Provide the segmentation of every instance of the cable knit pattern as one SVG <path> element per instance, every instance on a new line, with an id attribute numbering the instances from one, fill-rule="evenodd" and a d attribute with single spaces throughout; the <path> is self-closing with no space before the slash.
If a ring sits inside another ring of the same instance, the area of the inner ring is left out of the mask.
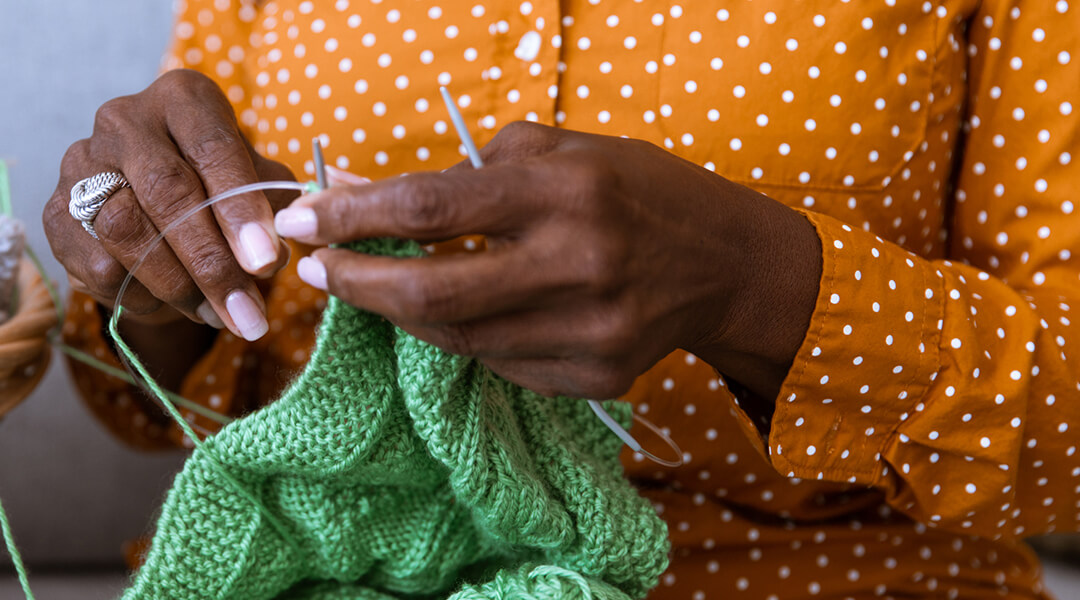
<path id="1" fill-rule="evenodd" d="M 193 453 L 168 495 L 149 554 L 125 598 L 260 599 L 280 597 L 381 599 L 404 595 L 446 595 L 461 600 L 496 598 L 620 600 L 643 597 L 667 567 L 667 529 L 650 505 L 624 480 L 618 457 L 621 445 L 581 400 L 544 398 L 498 378 L 476 361 L 448 354 L 412 337 L 380 318 L 332 299 L 322 323 L 316 350 L 306 370 L 279 401 L 224 428 Z M 413 256 L 420 252 L 415 244 L 380 241 L 366 244 L 374 253 Z M 627 427 L 631 421 L 630 407 L 620 402 L 606 406 Z"/>

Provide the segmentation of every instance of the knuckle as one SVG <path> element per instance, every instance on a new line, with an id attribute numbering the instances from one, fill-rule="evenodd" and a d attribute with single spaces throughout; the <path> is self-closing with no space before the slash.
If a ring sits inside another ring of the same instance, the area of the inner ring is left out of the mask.
<path id="1" fill-rule="evenodd" d="M 79 139 L 68 147 L 63 156 L 61 162 L 61 173 L 74 172 L 84 163 L 88 154 L 90 142 L 89 139 Z"/>
<path id="2" fill-rule="evenodd" d="M 341 231 L 347 230 L 349 225 L 357 219 L 357 212 L 353 207 L 352 201 L 347 198 L 332 196 L 330 201 L 322 203 L 317 209 L 320 213 L 317 221 L 318 233 L 324 236 L 335 236 Z"/>
<path id="3" fill-rule="evenodd" d="M 99 236 L 103 240 L 116 245 L 141 242 L 148 234 L 148 225 L 142 217 L 141 210 L 133 202 L 119 201 L 116 197 L 110 202 L 106 203 L 94 221 L 94 227 Z"/>
<path id="4" fill-rule="evenodd" d="M 121 96 L 108 101 L 101 105 L 95 113 L 94 128 L 95 133 L 106 132 L 114 132 L 126 128 L 130 122 L 135 102 L 131 96 Z"/>
<path id="5" fill-rule="evenodd" d="M 62 231 L 62 227 L 67 221 L 72 218 L 68 210 L 68 201 L 65 191 L 58 188 L 51 198 L 45 205 L 42 212 L 42 223 L 46 234 L 51 240 Z"/>
<path id="6" fill-rule="evenodd" d="M 204 296 L 184 270 L 180 267 L 174 267 L 163 274 L 162 280 L 168 282 L 174 282 L 173 285 L 166 286 L 160 300 L 172 306 L 193 311 L 202 301 Z"/>
<path id="7" fill-rule="evenodd" d="M 332 262 L 328 262 L 324 260 L 324 265 L 326 266 L 328 287 L 330 294 L 336 296 L 346 299 L 353 295 L 353 290 L 362 289 L 368 284 L 364 273 L 360 269 L 346 268 L 340 268 Z"/>
<path id="8" fill-rule="evenodd" d="M 195 96 L 210 90 L 217 90 L 218 86 L 207 76 L 197 71 L 190 69 L 174 69 L 160 75 L 150 87 L 156 90 L 162 90 L 169 95 L 176 95 Z"/>
<path id="9" fill-rule="evenodd" d="M 581 197 L 589 201 L 593 205 L 597 204 L 596 200 L 607 196 L 611 190 L 616 189 L 618 185 L 618 172 L 604 159 L 594 157 L 577 162 L 576 166 L 570 174 Z"/>
<path id="10" fill-rule="evenodd" d="M 88 276 L 84 282 L 91 290 L 95 296 L 110 298 L 115 295 L 127 273 L 121 264 L 110 257 L 104 256 L 94 259 L 88 267 Z"/>
<path id="11" fill-rule="evenodd" d="M 182 200 L 197 195 L 201 190 L 201 183 L 188 168 L 178 162 L 168 161 L 151 167 L 141 178 L 137 188 L 140 192 L 141 204 L 153 215 L 171 215 L 178 203 Z"/>
<path id="12" fill-rule="evenodd" d="M 535 134 L 538 130 L 542 129 L 542 126 L 525 120 L 519 120 L 506 124 L 496 135 L 494 139 L 503 138 L 503 141 L 516 139 L 522 137 L 526 137 Z"/>
<path id="13" fill-rule="evenodd" d="M 439 201 L 436 195 L 433 184 L 428 177 L 415 177 L 406 188 L 397 193 L 392 200 L 395 213 L 395 219 L 410 230 L 421 235 L 436 232 L 445 227 L 452 220 L 452 205 L 448 202 Z"/>
<path id="14" fill-rule="evenodd" d="M 196 242 L 187 247 L 196 249 L 182 258 L 189 274 L 194 280 L 206 283 L 210 287 L 234 288 L 237 281 L 241 279 L 238 275 L 238 271 L 234 266 L 234 262 L 231 253 L 220 251 L 219 245 L 208 241 L 201 243 Z"/>
<path id="15" fill-rule="evenodd" d="M 401 308 L 404 317 L 411 321 L 424 323 L 437 322 L 440 316 L 449 313 L 453 307 L 453 299 L 446 286 L 429 280 L 416 277 L 409 277 L 403 284 L 403 304 Z"/>
<path id="16" fill-rule="evenodd" d="M 193 163 L 204 169 L 212 169 L 220 167 L 238 159 L 247 158 L 246 149 L 237 134 L 223 124 L 206 128 L 182 149 Z"/>
<path id="17" fill-rule="evenodd" d="M 607 294 L 617 288 L 618 280 L 618 271 L 621 265 L 621 260 L 615 252 L 601 244 L 597 245 L 584 251 L 579 255 L 577 272 L 581 282 L 589 289 L 599 294 Z"/>
<path id="18" fill-rule="evenodd" d="M 490 143 L 485 146 L 484 150 L 493 160 L 499 157 L 511 157 L 523 154 L 543 154 L 557 145 L 559 137 L 554 129 L 537 123 L 522 120 L 509 123 L 498 131 Z"/>

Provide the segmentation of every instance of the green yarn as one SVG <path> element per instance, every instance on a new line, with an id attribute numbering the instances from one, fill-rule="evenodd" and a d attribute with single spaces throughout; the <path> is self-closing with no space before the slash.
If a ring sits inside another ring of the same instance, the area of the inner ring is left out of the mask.
<path id="1" fill-rule="evenodd" d="M 0 214 L 12 216 L 14 212 L 11 199 L 10 186 L 7 163 L 3 160 L 0 160 Z"/>
<path id="2" fill-rule="evenodd" d="M 0 529 L 2 532 L 5 544 L 17 574 L 20 585 L 27 600 L 35 600 L 29 585 L 27 571 L 17 548 L 6 512 L 3 507 L 2 503 L 0 503 Z"/>
<path id="3" fill-rule="evenodd" d="M 0 502 L 0 526 L 6 547 L 18 576 L 19 581 L 27 600 L 33 600 L 33 595 L 29 586 L 27 572 L 15 542 L 14 538 L 6 512 Z M 13 209 L 10 197 L 10 186 L 6 161 L 0 160 L 0 214 L 13 216 Z M 10 302 L 10 306 L 17 307 L 17 297 L 18 291 L 17 286 L 13 293 L 16 297 Z"/>
<path id="4" fill-rule="evenodd" d="M 332 298 L 324 315 L 315 350 L 307 368 L 278 401 L 225 427 L 217 434 L 199 443 L 167 496 L 148 555 L 123 600 L 178 598 L 216 600 L 226 599 L 385 600 L 406 597 L 482 600 L 511 599 L 625 600 L 643 598 L 667 566 L 668 532 L 650 504 L 624 479 L 618 458 L 621 444 L 580 399 L 545 398 L 502 380 L 476 361 L 446 353 L 403 332 L 385 320 Z M 358 250 L 401 257 L 421 255 L 417 244 L 382 240 L 364 243 Z M 609 402 L 604 406 L 626 427 L 632 416 L 625 403 Z"/>

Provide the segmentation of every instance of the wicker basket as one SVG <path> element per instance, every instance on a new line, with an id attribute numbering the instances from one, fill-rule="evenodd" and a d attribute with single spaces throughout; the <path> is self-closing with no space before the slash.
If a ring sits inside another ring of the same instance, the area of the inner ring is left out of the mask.
<path id="1" fill-rule="evenodd" d="M 31 393 L 46 372 L 52 354 L 47 335 L 50 330 L 57 325 L 58 316 L 53 302 L 45 283 L 32 263 L 23 258 L 20 265 L 18 286 L 19 292 L 18 305 L 14 315 L 0 326 L 0 418 L 5 415 Z"/>

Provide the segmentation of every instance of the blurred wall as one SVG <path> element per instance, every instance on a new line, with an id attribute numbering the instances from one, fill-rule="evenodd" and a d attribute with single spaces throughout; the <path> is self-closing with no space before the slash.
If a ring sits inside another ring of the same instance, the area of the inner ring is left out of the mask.
<path id="1" fill-rule="evenodd" d="M 53 260 L 41 228 L 40 211 L 57 184 L 59 162 L 69 144 L 90 134 L 96 108 L 110 98 L 139 91 L 155 78 L 170 31 L 172 6 L 166 0 L 102 0 L 90 3 L 58 0 L 0 0 L 0 157 L 10 162 L 15 209 L 30 231 L 29 242 L 43 258 L 53 279 L 63 282 L 62 268 Z M 148 455 L 130 451 L 109 437 L 76 399 L 62 360 L 57 355 L 44 382 L 26 402 L 0 423 L 0 495 L 25 558 L 35 566 L 120 564 L 122 541 L 142 534 L 152 526 L 152 516 L 182 459 L 179 453 Z"/>

